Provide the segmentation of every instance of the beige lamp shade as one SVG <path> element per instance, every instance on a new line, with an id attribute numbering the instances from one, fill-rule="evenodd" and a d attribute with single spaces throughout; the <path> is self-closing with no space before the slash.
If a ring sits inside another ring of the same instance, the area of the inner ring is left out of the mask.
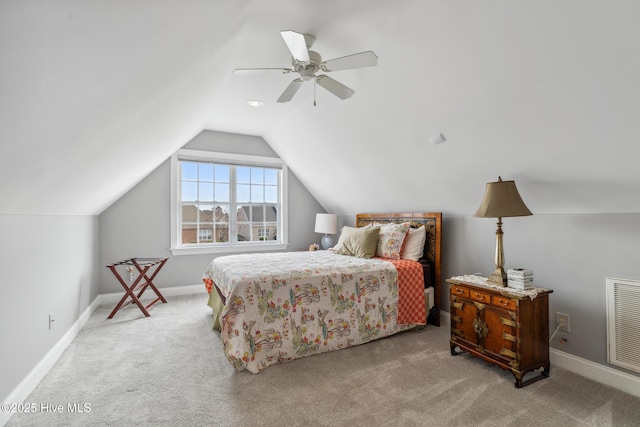
<path id="1" fill-rule="evenodd" d="M 475 217 L 496 218 L 507 217 L 528 216 L 532 214 L 523 201 L 518 191 L 514 181 L 503 181 L 499 176 L 499 181 L 487 183 L 484 196 L 480 206 L 474 215 Z"/>

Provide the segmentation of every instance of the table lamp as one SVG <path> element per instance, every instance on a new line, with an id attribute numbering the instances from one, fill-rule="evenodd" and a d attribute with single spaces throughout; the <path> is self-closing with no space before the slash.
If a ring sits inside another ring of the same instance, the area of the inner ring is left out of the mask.
<path id="1" fill-rule="evenodd" d="M 333 238 L 327 234 L 335 234 L 337 231 L 337 215 L 335 214 L 317 213 L 316 216 L 315 228 L 315 232 L 320 233 L 326 233 L 321 239 L 321 245 L 323 249 L 327 249 L 333 246 Z"/>
<path id="2" fill-rule="evenodd" d="M 503 287 L 507 286 L 507 275 L 504 269 L 503 235 L 502 228 L 502 218 L 507 217 L 528 216 L 532 214 L 523 201 L 517 189 L 514 181 L 503 181 L 500 176 L 498 181 L 487 183 L 484 196 L 480 206 L 474 215 L 475 217 L 494 218 L 498 218 L 496 234 L 496 249 L 495 258 L 496 270 L 488 277 L 488 283 L 494 285 Z"/>

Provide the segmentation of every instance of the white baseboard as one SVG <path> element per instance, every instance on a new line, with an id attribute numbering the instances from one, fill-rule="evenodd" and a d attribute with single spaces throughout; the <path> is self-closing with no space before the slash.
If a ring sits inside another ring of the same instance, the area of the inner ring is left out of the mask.
<path id="1" fill-rule="evenodd" d="M 55 364 L 64 351 L 72 342 L 82 328 L 87 322 L 93 313 L 100 305 L 117 303 L 125 293 L 122 292 L 118 293 L 100 294 L 94 300 L 85 310 L 77 320 L 61 338 L 47 353 L 43 358 L 8 396 L 1 403 L 22 403 L 30 395 L 40 382 Z M 204 285 L 194 285 L 164 288 L 160 288 L 161 292 L 165 297 L 206 293 L 206 289 Z M 13 413 L 7 412 L 0 412 L 0 426 L 4 426 L 10 418 Z"/>
<path id="2" fill-rule="evenodd" d="M 640 398 L 640 378 L 634 376 L 626 373 L 570 354 L 556 349 L 550 349 L 551 371 L 551 375 L 553 375 L 553 366 L 561 367 L 566 370 L 600 383 L 633 395 Z"/>
<path id="3" fill-rule="evenodd" d="M 635 396 L 640 398 L 640 378 L 626 373 L 570 354 L 556 349 L 550 348 L 551 373 L 553 376 L 553 367 L 556 366 L 576 374 Z M 448 328 L 450 324 L 450 313 L 441 311 L 441 325 Z"/>
<path id="4" fill-rule="evenodd" d="M 445 311 L 440 310 L 440 318 L 441 326 L 450 327 L 450 313 Z"/>
<path id="5" fill-rule="evenodd" d="M 207 292 L 203 283 L 198 285 L 192 285 L 163 288 L 159 288 L 159 289 L 163 296 L 167 297 L 183 295 L 189 295 L 203 293 Z M 98 302 L 98 306 L 104 304 L 115 304 L 124 296 L 124 292 L 118 292 L 116 293 L 100 294 L 96 299 Z M 154 295 L 152 290 L 148 290 L 142 297 Z"/>

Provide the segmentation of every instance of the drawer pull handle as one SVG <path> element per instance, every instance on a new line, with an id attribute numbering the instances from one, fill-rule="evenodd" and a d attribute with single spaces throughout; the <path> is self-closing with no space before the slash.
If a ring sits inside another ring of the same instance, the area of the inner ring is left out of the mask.
<path id="1" fill-rule="evenodd" d="M 458 294 L 462 294 L 464 292 L 463 290 L 459 288 L 455 288 L 454 291 L 455 292 Z"/>
<path id="2" fill-rule="evenodd" d="M 499 301 L 499 303 L 505 306 L 509 305 L 509 301 L 508 300 L 504 300 L 501 298 L 497 301 Z"/>
<path id="3" fill-rule="evenodd" d="M 484 295 L 480 294 L 476 294 L 476 297 L 480 300 L 484 300 L 485 296 L 484 298 Z"/>

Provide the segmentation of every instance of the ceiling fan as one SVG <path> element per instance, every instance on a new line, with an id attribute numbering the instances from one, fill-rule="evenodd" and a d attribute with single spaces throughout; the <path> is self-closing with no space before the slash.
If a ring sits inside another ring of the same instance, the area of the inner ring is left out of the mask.
<path id="1" fill-rule="evenodd" d="M 292 56 L 292 68 L 257 68 L 235 69 L 233 73 L 240 74 L 259 72 L 278 72 L 284 74 L 292 72 L 298 73 L 299 77 L 294 79 L 287 87 L 278 99 L 279 103 L 289 102 L 300 88 L 304 81 L 314 80 L 314 82 L 342 100 L 349 98 L 356 92 L 325 74 L 316 74 L 320 72 L 331 72 L 373 66 L 377 65 L 378 58 L 373 51 L 361 52 L 325 61 L 321 57 L 317 52 L 309 50 L 315 41 L 313 36 L 289 30 L 282 30 L 281 34 Z"/>

